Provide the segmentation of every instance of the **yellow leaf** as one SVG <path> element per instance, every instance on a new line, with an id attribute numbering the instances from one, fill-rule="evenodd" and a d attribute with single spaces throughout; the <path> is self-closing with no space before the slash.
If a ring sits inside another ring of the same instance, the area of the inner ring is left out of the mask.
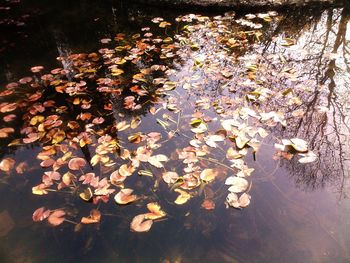
<path id="1" fill-rule="evenodd" d="M 180 194 L 179 195 L 176 199 L 175 202 L 175 204 L 181 205 L 186 203 L 191 197 L 191 195 L 185 191 L 184 191 L 180 189 L 175 189 L 174 191 Z"/>
<path id="2" fill-rule="evenodd" d="M 85 189 L 81 194 L 80 192 L 79 197 L 83 200 L 87 202 L 91 200 L 93 196 L 93 194 L 91 188 L 89 188 Z"/>
<path id="3" fill-rule="evenodd" d="M 214 180 L 218 174 L 218 172 L 213 169 L 206 169 L 202 171 L 200 175 L 201 180 L 208 182 L 210 182 Z"/>
<path id="4" fill-rule="evenodd" d="M 161 208 L 159 204 L 155 202 L 152 202 L 147 204 L 147 207 L 150 212 L 150 213 L 145 214 L 145 219 L 149 219 L 154 220 L 159 219 L 165 216 L 166 216 L 166 214 L 165 212 L 161 210 Z"/>

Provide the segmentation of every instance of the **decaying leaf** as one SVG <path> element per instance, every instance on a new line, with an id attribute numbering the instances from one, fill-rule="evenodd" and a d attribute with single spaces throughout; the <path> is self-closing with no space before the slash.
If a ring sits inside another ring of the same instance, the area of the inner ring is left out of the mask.
<path id="1" fill-rule="evenodd" d="M 99 223 L 101 219 L 101 212 L 99 210 L 95 209 L 94 209 L 90 211 L 90 215 L 87 217 L 82 217 L 81 222 L 81 223 L 86 224 L 88 224 Z"/>

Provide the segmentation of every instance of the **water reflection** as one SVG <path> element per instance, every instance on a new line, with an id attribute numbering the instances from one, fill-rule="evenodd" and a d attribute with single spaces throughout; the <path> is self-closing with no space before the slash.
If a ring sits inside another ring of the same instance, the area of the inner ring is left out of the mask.
<path id="1" fill-rule="evenodd" d="M 181 122 L 178 126 L 185 136 L 194 137 L 187 130 L 194 108 L 201 112 L 206 105 L 215 105 L 207 110 L 206 116 L 214 118 L 248 104 L 241 98 L 246 96 L 253 109 L 285 112 L 286 127 L 280 122 L 270 128 L 273 135 L 264 140 L 254 159 L 250 153 L 244 161 L 256 169 L 251 177 L 253 185 L 251 189 L 252 205 L 244 210 L 225 209 L 224 203 L 226 192 L 219 188 L 223 181 L 205 188 L 202 194 L 183 207 L 174 207 L 172 202 L 176 197 L 159 179 L 160 185 L 154 197 L 168 213 L 167 220 L 157 223 L 148 234 L 129 233 L 129 224 L 133 215 L 144 212 L 146 200 L 141 200 L 136 207 L 118 207 L 117 213 L 115 204 L 109 204 L 103 207 L 103 220 L 100 225 L 84 227 L 79 233 L 74 233 L 71 226 L 65 225 L 58 229 L 30 223 L 32 211 L 39 206 L 64 207 L 72 218 L 81 214 L 88 215 L 90 207 L 81 205 L 81 200 L 61 195 L 51 195 L 45 200 L 29 193 L 34 183 L 39 183 L 42 172 L 39 168 L 28 169 L 26 176 L 14 178 L 2 175 L 1 193 L 9 198 L 0 202 L 1 217 L 4 235 L 0 254 L 5 262 L 10 262 L 15 257 L 18 262 L 94 262 L 98 259 L 103 262 L 198 262 L 347 262 L 350 243 L 348 232 L 349 220 L 346 216 L 350 208 L 346 202 L 338 203 L 347 193 L 348 162 L 349 154 L 348 81 L 349 37 L 347 31 L 349 11 L 345 8 L 308 13 L 304 12 L 282 15 L 270 23 L 261 22 L 263 26 L 262 35 L 249 35 L 244 46 L 230 49 L 232 56 L 227 56 L 227 43 L 218 45 L 217 39 L 224 35 L 245 40 L 229 13 L 225 19 L 211 17 L 205 21 L 209 27 L 190 30 L 185 34 L 192 42 L 178 47 L 174 64 L 164 63 L 167 67 L 176 69 L 169 72 L 169 79 L 179 82 L 175 91 L 169 91 L 168 95 L 150 93 L 139 102 L 142 107 L 133 111 L 121 110 L 129 93 L 125 92 L 122 97 L 91 94 L 93 112 L 101 111 L 107 103 L 112 113 L 102 112 L 107 126 L 101 125 L 101 129 L 108 128 L 109 124 L 125 119 L 129 122 L 137 115 L 142 119 L 140 129 L 146 132 L 154 131 L 155 127 L 165 137 L 166 133 L 156 119 L 165 117 L 160 115 L 153 116 L 149 111 L 155 105 L 169 106 L 182 109 Z M 273 143 L 283 138 L 300 137 L 310 142 L 310 148 L 320 156 L 316 162 L 305 165 L 298 163 L 297 158 L 290 160 L 280 159 L 276 161 L 271 158 L 275 153 Z M 137 9 L 131 10 L 132 16 L 121 18 L 116 15 L 121 7 L 116 5 L 106 13 L 115 15 L 108 19 L 106 34 L 100 32 L 86 44 L 92 48 L 100 37 L 114 36 L 119 30 L 118 24 L 142 24 L 150 16 Z M 6 157 L 16 157 L 17 162 L 26 161 L 30 164 L 36 162 L 35 156 L 43 146 L 39 143 L 32 146 L 6 147 L 9 141 L 3 141 L 1 156 Z M 79 116 L 80 111 L 71 107 L 72 102 L 48 92 L 47 98 L 53 98 L 58 105 L 63 120 L 70 120 L 70 116 Z M 154 191 L 153 181 L 135 178 L 129 184 L 147 193 Z M 167 155 L 187 146 L 187 141 L 174 140 L 164 144 Z M 207 211 L 201 208 L 202 198 L 213 194 L 216 205 L 215 211 Z M 66 57 L 82 47 L 70 48 L 58 37 L 59 55 Z M 83 146 L 76 153 L 90 161 L 95 149 Z M 295 39 L 297 44 L 287 48 L 280 45 L 283 38 Z M 73 71 L 74 58 L 63 63 L 65 70 Z M 108 130 L 115 138 L 127 141 L 128 134 L 114 133 Z M 225 153 L 212 150 L 213 157 L 219 160 L 225 157 Z M 19 67 L 6 76 L 23 76 Z M 139 71 L 148 67 L 143 63 L 135 63 Z M 96 85 L 88 81 L 88 89 L 95 89 Z M 175 113 L 169 113 L 175 121 L 178 113 L 175 108 Z M 20 120 L 28 113 L 19 111 Z M 64 80 L 71 81 L 71 75 L 67 73 Z M 111 84 L 102 80 L 100 87 Z M 98 71 L 100 78 L 108 71 Z M 177 170 L 183 169 L 182 165 L 174 164 Z M 230 173 L 226 168 L 222 168 L 222 173 Z M 161 179 L 155 168 L 153 173 Z M 162 73 L 151 79 L 163 77 Z M 255 121 L 249 119 L 249 126 Z M 213 122 L 213 129 L 219 127 Z M 281 90 L 288 91 L 284 96 Z M 280 99 L 271 99 L 275 95 Z M 84 10 L 91 10 L 87 5 Z M 265 88 L 272 90 L 272 95 Z M 88 71 L 85 78 L 90 76 Z"/>

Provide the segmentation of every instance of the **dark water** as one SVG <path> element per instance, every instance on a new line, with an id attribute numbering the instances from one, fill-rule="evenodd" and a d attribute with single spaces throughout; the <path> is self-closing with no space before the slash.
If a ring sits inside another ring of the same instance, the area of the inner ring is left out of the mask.
<path id="1" fill-rule="evenodd" d="M 285 112 L 288 125 L 265 126 L 271 134 L 264 139 L 255 157 L 249 152 L 245 159 L 246 163 L 255 170 L 250 177 L 251 185 L 249 192 L 252 198 L 249 206 L 241 210 L 225 207 L 226 187 L 222 178 L 208 187 L 214 192 L 215 210 L 206 210 L 201 207 L 204 197 L 201 191 L 182 206 L 172 204 L 177 195 L 162 182 L 155 188 L 153 179 L 134 175 L 128 182 L 128 187 L 144 191 L 145 196 L 152 195 L 150 201 L 157 201 L 167 213 L 166 220 L 155 223 L 147 234 L 130 232 L 130 222 L 135 215 L 145 212 L 146 199 L 124 207 L 118 206 L 112 201 L 99 205 L 102 215 L 101 223 L 85 226 L 78 232 L 67 222 L 55 228 L 45 223 L 32 223 L 32 212 L 39 207 L 64 208 L 75 221 L 89 214 L 94 205 L 82 202 L 77 196 L 53 193 L 44 196 L 32 195 L 32 187 L 40 183 L 43 171 L 35 157 L 43 148 L 42 143 L 11 147 L 6 146 L 11 141 L 1 140 L 0 158 L 13 157 L 17 163 L 25 161 L 30 165 L 24 175 L 0 174 L 0 240 L 0 262 L 255 262 L 301 262 L 350 262 L 350 223 L 349 182 L 349 157 L 350 35 L 349 28 L 350 11 L 347 7 L 342 9 L 314 10 L 307 11 L 298 9 L 280 15 L 271 22 L 263 24 L 262 34 L 248 39 L 248 44 L 233 54 L 238 60 L 232 61 L 221 56 L 222 49 L 205 27 L 188 33 L 187 37 L 199 46 L 191 49 L 180 47 L 181 59 L 175 60 L 171 67 L 176 70 L 168 78 L 179 83 L 198 81 L 198 86 L 189 90 L 180 87 L 170 92 L 157 103 L 144 105 L 137 113 L 125 111 L 119 99 L 113 100 L 113 113 L 106 122 L 118 121 L 120 111 L 125 114 L 127 120 L 138 114 L 142 121 L 137 131 L 149 132 L 158 131 L 166 139 L 167 133 L 157 122 L 164 112 L 153 115 L 148 112 L 153 105 L 159 106 L 170 98 L 175 98 L 182 116 L 166 111 L 174 120 L 180 116 L 179 127 L 184 127 L 184 134 L 163 144 L 162 153 L 171 156 L 180 148 L 186 147 L 185 137 L 193 137 L 188 124 L 195 109 L 202 110 L 199 100 L 228 107 L 222 101 L 244 97 L 244 89 L 254 84 L 244 83 L 245 68 L 259 60 L 261 70 L 257 75 L 266 85 L 258 88 L 268 88 L 276 93 L 265 101 L 243 105 Z M 31 74 L 29 68 L 41 64 L 48 70 L 63 66 L 55 57 L 84 52 L 96 52 L 101 46 L 100 39 L 111 38 L 121 31 L 128 34 L 139 33 L 141 28 L 152 25 L 151 18 L 160 16 L 173 23 L 175 17 L 189 13 L 185 11 L 131 5 L 124 2 L 61 1 L 48 4 L 43 1 L 5 1 L 1 10 L 0 87 Z M 292 160 L 273 158 L 276 152 L 274 145 L 280 138 L 301 138 L 309 142 L 310 149 L 318 155 L 317 161 L 307 164 L 300 164 L 295 156 Z M 231 71 L 233 82 L 207 77 L 212 69 L 216 75 L 215 63 Z M 293 97 L 277 99 L 277 91 L 291 86 L 301 103 L 292 103 Z M 217 160 L 225 159 L 225 152 L 212 148 L 211 157 Z M 286 47 L 279 45 L 284 37 L 296 40 L 296 45 Z M 183 165 L 172 162 L 168 169 L 181 173 Z M 218 118 L 218 108 L 206 110 L 207 117 Z M 219 22 L 213 28 L 225 25 L 228 32 L 238 30 L 232 25 Z M 173 27 L 164 33 L 171 37 L 182 31 Z M 291 115 L 302 109 L 305 115 L 296 119 Z M 221 173 L 225 176 L 231 171 L 218 164 Z M 208 14 L 210 21 L 215 21 L 214 17 L 223 13 Z M 97 96 L 92 106 L 98 110 L 99 102 Z M 58 104 L 63 97 L 50 95 Z M 193 68 L 196 60 L 206 66 Z M 130 133 L 126 132 L 120 136 L 125 140 Z M 63 116 L 68 120 L 74 111 Z M 211 129 L 219 129 L 213 121 Z M 222 147 L 226 151 L 229 145 L 225 143 Z M 21 127 L 21 119 L 14 124 Z"/>

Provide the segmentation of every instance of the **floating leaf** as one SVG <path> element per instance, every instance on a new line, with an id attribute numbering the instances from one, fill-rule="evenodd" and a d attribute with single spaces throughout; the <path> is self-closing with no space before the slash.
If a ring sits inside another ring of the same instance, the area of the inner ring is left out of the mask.
<path id="1" fill-rule="evenodd" d="M 134 173 L 135 169 L 136 168 L 131 165 L 124 164 L 120 166 L 118 170 L 119 174 L 124 177 L 130 176 Z"/>
<path id="2" fill-rule="evenodd" d="M 83 192 L 82 191 L 79 195 L 80 198 L 85 201 L 88 202 L 93 198 L 93 193 L 90 187 L 88 188 L 86 188 Z"/>
<path id="3" fill-rule="evenodd" d="M 142 140 L 143 139 L 142 134 L 143 133 L 139 132 L 134 134 L 133 134 L 129 136 L 128 137 L 129 142 L 134 143 L 140 143 Z"/>
<path id="4" fill-rule="evenodd" d="M 227 190 L 234 193 L 238 193 L 246 191 L 249 185 L 248 181 L 246 179 L 239 177 L 233 176 L 231 176 L 227 178 L 225 182 L 226 185 L 231 185 L 229 189 Z"/>
<path id="5" fill-rule="evenodd" d="M 235 138 L 236 146 L 240 149 L 244 148 L 247 145 L 250 140 L 242 134 L 240 134 Z"/>
<path id="6" fill-rule="evenodd" d="M 180 189 L 175 189 L 174 191 L 178 193 L 179 193 L 179 195 L 174 202 L 175 202 L 175 204 L 181 205 L 186 203 L 191 197 L 191 195 L 185 191 L 184 191 Z"/>
<path id="7" fill-rule="evenodd" d="M 68 165 L 69 169 L 74 170 L 79 170 L 84 167 L 85 167 L 86 163 L 85 159 L 78 157 L 74 158 L 73 158 L 69 161 Z"/>
<path id="8" fill-rule="evenodd" d="M 146 220 L 145 216 L 146 215 L 142 214 L 134 217 L 130 225 L 130 229 L 135 232 L 148 232 L 150 229 L 153 223 L 153 221 L 151 220 Z"/>
<path id="9" fill-rule="evenodd" d="M 50 215 L 51 211 L 49 210 L 45 210 L 45 208 L 43 207 L 39 207 L 41 208 L 36 209 L 33 214 L 32 217 L 33 221 L 36 222 L 42 221 L 46 219 Z"/>
<path id="10" fill-rule="evenodd" d="M 137 199 L 137 196 L 132 194 L 134 190 L 133 189 L 125 188 L 126 189 L 121 189 L 115 196 L 114 198 L 116 202 L 117 203 L 123 205 L 133 202 Z"/>
<path id="11" fill-rule="evenodd" d="M 164 172 L 162 175 L 163 180 L 168 184 L 171 185 L 169 184 L 173 184 L 179 179 L 179 175 L 175 172 L 171 172 L 172 171 L 168 172 Z"/>
<path id="12" fill-rule="evenodd" d="M 296 40 L 289 38 L 284 38 L 283 40 L 282 38 L 281 44 L 282 46 L 286 46 L 286 47 L 290 46 L 295 45 L 296 41 Z"/>
<path id="13" fill-rule="evenodd" d="M 308 150 L 308 143 L 304 140 L 298 138 L 294 138 L 289 140 L 293 143 L 291 145 L 296 151 L 300 152 L 304 153 L 302 152 L 307 152 Z"/>
<path id="14" fill-rule="evenodd" d="M 218 172 L 216 170 L 212 169 L 206 169 L 202 171 L 200 175 L 200 179 L 206 182 L 210 182 L 214 180 L 218 174 Z"/>
<path id="15" fill-rule="evenodd" d="M 139 170 L 138 173 L 140 176 L 144 176 L 153 177 L 153 173 L 151 171 L 145 170 Z"/>
<path id="16" fill-rule="evenodd" d="M 225 140 L 225 137 L 221 135 L 210 135 L 206 137 L 205 138 L 205 143 L 209 146 L 214 148 L 218 147 L 217 146 L 216 142 L 221 142 Z"/>
<path id="17" fill-rule="evenodd" d="M 300 154 L 298 155 L 303 157 L 298 160 L 301 163 L 305 164 L 306 163 L 310 163 L 316 161 L 318 157 L 317 156 L 316 154 L 311 151 L 310 151 L 305 154 L 298 153 Z"/>
<path id="18" fill-rule="evenodd" d="M 147 207 L 150 212 L 151 213 L 148 213 L 144 214 L 146 219 L 154 220 L 159 219 L 165 216 L 166 216 L 166 214 L 165 212 L 161 210 L 161 208 L 159 204 L 155 202 L 152 202 L 147 204 Z"/>
<path id="19" fill-rule="evenodd" d="M 239 205 L 241 208 L 245 208 L 245 207 L 249 206 L 251 198 L 251 196 L 249 194 L 245 193 L 244 193 L 240 196 L 239 201 Z"/>
<path id="20" fill-rule="evenodd" d="M 201 123 L 196 127 L 191 129 L 192 132 L 195 133 L 203 133 L 207 131 L 207 125 L 205 123 Z"/>
<path id="21" fill-rule="evenodd" d="M 123 183 L 127 177 L 125 176 L 120 175 L 119 172 L 120 171 L 114 171 L 110 176 L 110 180 L 111 184 L 115 185 L 119 185 Z"/>
<path id="22" fill-rule="evenodd" d="M 3 172 L 8 172 L 13 169 L 15 164 L 15 160 L 11 158 L 4 158 L 0 163 L 0 170 L 5 171 Z"/>
<path id="23" fill-rule="evenodd" d="M 48 190 L 47 192 L 46 187 L 44 184 L 40 184 L 40 185 L 33 187 L 32 188 L 32 193 L 36 195 L 44 195 L 48 194 Z"/>
<path id="24" fill-rule="evenodd" d="M 155 155 L 148 158 L 148 162 L 152 165 L 158 168 L 163 168 L 163 164 L 160 162 L 164 162 L 168 161 L 168 160 L 167 156 L 166 156 L 162 154 L 157 154 L 159 155 Z"/>
<path id="25" fill-rule="evenodd" d="M 239 208 L 240 206 L 238 199 L 238 198 L 237 194 L 230 192 L 232 193 L 229 193 L 226 199 L 226 203 L 230 206 L 234 207 L 235 208 Z"/>
<path id="26" fill-rule="evenodd" d="M 141 123 L 141 118 L 139 117 L 134 117 L 131 121 L 130 127 L 133 129 L 136 129 Z"/>
<path id="27" fill-rule="evenodd" d="M 54 210 L 56 211 L 52 212 L 48 218 L 48 221 L 51 225 L 56 226 L 57 226 L 63 223 L 65 219 L 64 216 L 66 215 L 65 211 L 61 210 Z"/>
<path id="28" fill-rule="evenodd" d="M 95 209 L 94 209 L 90 211 L 90 213 L 89 217 L 82 217 L 81 222 L 81 223 L 86 224 L 88 224 L 99 223 L 101 219 L 101 212 L 99 210 Z"/>

